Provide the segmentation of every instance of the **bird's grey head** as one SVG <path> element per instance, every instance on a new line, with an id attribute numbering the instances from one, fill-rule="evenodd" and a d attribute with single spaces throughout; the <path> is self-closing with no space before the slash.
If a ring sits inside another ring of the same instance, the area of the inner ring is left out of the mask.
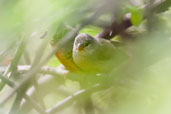
<path id="1" fill-rule="evenodd" d="M 74 48 L 75 50 L 80 52 L 84 50 L 85 51 L 89 51 L 93 49 L 91 48 L 95 48 L 97 45 L 96 46 L 97 41 L 95 40 L 96 39 L 91 36 L 87 34 L 83 33 L 82 33 L 78 35 L 77 35 L 74 42 Z"/>

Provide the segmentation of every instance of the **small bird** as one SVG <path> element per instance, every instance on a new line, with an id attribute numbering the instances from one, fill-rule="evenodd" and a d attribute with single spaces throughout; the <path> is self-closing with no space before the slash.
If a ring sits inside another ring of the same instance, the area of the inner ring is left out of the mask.
<path id="1" fill-rule="evenodd" d="M 77 35 L 74 42 L 73 46 L 72 57 L 73 55 L 73 60 L 77 66 L 78 66 L 82 69 L 87 72 L 102 73 L 108 72 L 109 71 L 118 65 L 118 64 L 121 59 L 121 54 L 120 50 L 111 43 L 111 41 L 103 39 L 104 38 L 95 38 L 87 34 L 83 33 Z"/>
<path id="2" fill-rule="evenodd" d="M 74 40 L 75 36 L 74 35 L 72 42 L 71 40 L 66 42 L 65 45 L 61 46 L 59 50 L 57 51 L 55 55 L 56 55 L 57 58 L 62 64 L 65 68 L 61 68 L 64 69 L 68 70 L 72 72 L 79 72 L 81 70 L 74 62 L 72 56 L 72 52 Z M 67 26 L 66 28 L 66 24 L 62 23 L 58 25 L 57 29 L 52 41 L 51 40 L 51 45 L 53 48 L 55 44 L 68 33 L 70 32 L 70 28 L 69 30 Z"/>

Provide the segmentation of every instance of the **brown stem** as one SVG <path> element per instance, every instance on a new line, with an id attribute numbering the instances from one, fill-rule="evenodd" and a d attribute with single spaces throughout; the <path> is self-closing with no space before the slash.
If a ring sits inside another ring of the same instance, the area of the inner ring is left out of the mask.
<path id="1" fill-rule="evenodd" d="M 132 26 L 131 19 L 130 21 L 130 16 L 128 15 L 126 15 L 123 20 L 119 23 L 115 20 L 113 21 L 111 25 L 107 27 L 100 33 L 99 33 L 98 37 L 107 39 L 111 39 L 113 37 L 117 35 L 131 26 Z"/>
<path id="2" fill-rule="evenodd" d="M 128 12 L 128 14 L 126 14 L 121 22 L 119 23 L 115 20 L 113 20 L 113 21 L 109 26 L 104 28 L 101 33 L 99 33 L 97 37 L 103 38 L 106 39 L 110 39 L 126 30 L 128 28 L 132 26 L 131 20 L 131 16 Z M 168 10 L 168 9 L 171 5 L 171 1 L 169 0 L 165 0 L 164 2 L 156 4 L 154 4 L 151 6 L 147 5 L 143 8 L 148 10 L 151 11 L 152 11 L 156 13 L 160 13 L 165 11 Z M 144 20 L 145 19 L 148 17 L 144 16 Z"/>

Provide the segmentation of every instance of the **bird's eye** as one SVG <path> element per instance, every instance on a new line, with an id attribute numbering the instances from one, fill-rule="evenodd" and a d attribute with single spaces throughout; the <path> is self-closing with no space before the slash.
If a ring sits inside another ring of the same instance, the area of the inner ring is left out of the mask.
<path id="1" fill-rule="evenodd" d="M 78 50 L 81 51 L 82 50 L 89 45 L 89 42 L 85 42 L 83 43 L 78 43 Z"/>
<path id="2" fill-rule="evenodd" d="M 85 45 L 86 48 L 89 44 L 89 42 L 86 42 Z"/>
<path id="3" fill-rule="evenodd" d="M 85 44 L 85 47 L 89 45 L 91 42 L 91 40 L 87 40 Z"/>

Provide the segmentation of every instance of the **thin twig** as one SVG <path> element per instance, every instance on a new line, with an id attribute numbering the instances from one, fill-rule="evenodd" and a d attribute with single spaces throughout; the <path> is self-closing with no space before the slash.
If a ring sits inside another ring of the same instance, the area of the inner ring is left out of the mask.
<path id="1" fill-rule="evenodd" d="M 33 84 L 35 88 L 36 94 L 35 92 L 36 96 L 35 94 L 37 100 L 43 109 L 45 109 L 45 104 L 44 103 L 42 94 L 40 92 L 39 86 L 37 80 L 36 76 L 35 78 L 34 76 L 33 83 Z"/>
<path id="2" fill-rule="evenodd" d="M 35 109 L 41 114 L 49 114 L 42 110 L 44 109 L 40 107 L 34 100 L 24 93 L 24 100 L 25 98 L 27 102 L 31 104 L 30 106 L 31 106 Z M 0 78 L 7 84 L 11 87 L 14 87 L 12 88 L 16 87 L 15 83 L 8 79 L 9 78 L 4 77 L 1 75 L 0 74 Z M 17 100 L 18 100 L 18 99 L 17 98 Z"/>
<path id="3" fill-rule="evenodd" d="M 24 58 L 27 64 L 30 65 L 31 64 L 31 60 L 29 56 L 28 50 L 26 49 L 25 48 L 24 54 Z"/>
<path id="4" fill-rule="evenodd" d="M 17 69 L 17 66 L 20 60 L 24 50 L 25 44 L 24 46 L 25 42 L 24 39 L 23 39 L 18 47 L 18 48 L 15 55 L 10 64 L 4 73 L 4 76 L 7 77 L 8 73 L 11 72 L 9 77 L 11 77 L 13 75 L 13 71 L 14 73 Z M 6 83 L 2 82 L 0 84 L 0 92 L 2 90 L 5 84 Z"/>
<path id="5" fill-rule="evenodd" d="M 99 90 L 102 89 L 102 86 L 98 84 L 96 85 L 92 86 L 94 87 L 88 87 L 90 88 L 80 90 L 76 92 L 70 96 L 69 96 L 63 100 L 57 103 L 57 104 L 50 108 L 46 110 L 47 113 L 52 114 L 53 114 L 61 110 L 72 103 L 75 99 L 79 99 L 78 98 L 83 96 L 88 93 L 90 94 L 91 93 Z"/>
<path id="6" fill-rule="evenodd" d="M 35 65 L 39 63 L 40 63 L 41 60 L 44 52 L 45 52 L 45 50 L 50 40 L 50 38 L 46 38 L 48 39 L 44 40 L 40 47 L 37 51 L 37 53 L 33 61 L 33 65 L 32 63 L 30 70 L 32 70 L 32 67 L 33 69 Z M 37 97 L 36 97 L 40 103 L 39 103 L 43 108 L 44 109 L 45 109 L 45 105 L 44 104 L 43 99 L 39 91 L 38 86 L 37 80 L 35 76 L 31 76 L 33 77 L 33 80 L 32 80 L 36 90 L 37 91 L 36 94 Z M 34 75 L 36 75 L 35 73 Z"/>
<path id="7" fill-rule="evenodd" d="M 130 14 L 129 13 L 125 14 L 125 15 L 123 19 L 119 24 L 117 21 L 118 20 L 113 20 L 113 21 L 109 26 L 104 28 L 101 33 L 98 34 L 98 37 L 106 39 L 110 39 L 126 30 L 127 29 L 132 26 L 131 20 L 131 16 L 129 16 Z M 160 13 L 165 11 L 168 10 L 171 5 L 171 1 L 169 0 L 165 0 L 165 1 L 161 3 L 153 4 L 152 6 L 146 5 L 143 9 L 147 10 L 148 11 L 153 11 L 155 13 Z M 144 19 L 146 19 L 146 15 L 145 14 Z"/>
<path id="8" fill-rule="evenodd" d="M 132 27 L 131 18 L 130 20 L 130 15 L 128 14 L 126 15 L 125 16 L 121 23 L 119 23 L 115 20 L 113 21 L 111 25 L 105 28 L 102 32 L 98 34 L 98 37 L 108 39 L 110 39 L 119 34 L 123 31 L 130 27 L 131 25 Z"/>
<path id="9" fill-rule="evenodd" d="M 17 41 L 12 41 L 5 50 L 1 51 L 0 52 L 0 61 L 5 57 L 7 56 L 9 52 L 15 48 L 16 42 Z"/>
<path id="10" fill-rule="evenodd" d="M 3 82 L 4 80 L 4 83 L 8 84 L 10 87 L 14 87 L 16 85 L 11 81 L 7 78 L 8 77 L 2 76 L 0 73 L 0 78 Z"/>
<path id="11" fill-rule="evenodd" d="M 31 106 L 35 109 L 41 114 L 48 114 L 50 113 L 45 112 L 42 107 L 41 107 L 31 98 L 25 94 L 24 97 L 25 100 L 28 101 L 28 102 L 30 105 Z"/>
<path id="12" fill-rule="evenodd" d="M 24 96 L 27 89 L 27 87 L 25 84 L 25 88 L 24 86 L 20 91 L 17 92 L 17 97 L 16 95 L 15 101 L 14 101 L 10 111 L 9 110 L 9 114 L 18 114 L 19 109 L 21 101 L 22 101 L 23 97 L 23 94 Z"/>
<path id="13" fill-rule="evenodd" d="M 67 70 L 61 71 L 57 68 L 56 68 L 49 66 L 42 66 L 44 67 L 40 67 L 42 68 L 37 72 L 43 74 L 48 74 L 57 76 L 61 78 L 63 78 L 63 74 L 64 76 L 68 71 Z M 17 71 L 21 73 L 28 72 L 30 70 L 31 66 L 32 65 L 20 65 L 19 64 L 18 69 Z M 3 73 L 6 69 L 8 67 L 0 67 L 0 73 Z"/>

